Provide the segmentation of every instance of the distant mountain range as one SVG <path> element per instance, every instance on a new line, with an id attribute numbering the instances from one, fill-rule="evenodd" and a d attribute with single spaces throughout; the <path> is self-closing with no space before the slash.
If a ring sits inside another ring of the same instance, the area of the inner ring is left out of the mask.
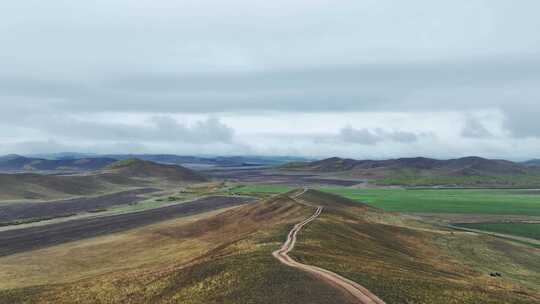
<path id="1" fill-rule="evenodd" d="M 115 171 L 122 172 L 121 176 L 142 177 L 149 177 L 154 174 L 167 175 L 168 179 L 187 178 L 190 174 L 178 172 L 178 167 L 156 167 L 157 164 L 184 166 L 188 168 L 207 167 L 253 167 L 257 166 L 275 168 L 285 171 L 303 171 L 320 176 L 367 180 L 374 183 L 384 185 L 427 186 L 441 185 L 452 186 L 540 187 L 540 160 L 532 160 L 520 163 L 505 160 L 487 159 L 475 156 L 444 160 L 421 157 L 380 160 L 359 160 L 335 157 L 313 161 L 307 161 L 303 158 L 291 157 L 241 156 L 219 156 L 213 157 L 183 156 L 168 154 L 129 154 L 101 155 L 70 153 L 60 153 L 34 157 L 15 155 L 0 156 L 0 171 L 8 173 L 49 173 L 106 172 Z M 131 163 L 130 167 L 120 167 L 127 163 Z"/>
<path id="2" fill-rule="evenodd" d="M 269 166 L 278 165 L 292 161 L 305 160 L 304 158 L 298 157 L 288 157 L 284 156 L 280 157 L 258 156 L 221 156 L 211 157 L 183 156 L 168 154 L 117 154 L 105 155 L 74 153 L 60 153 L 56 154 L 43 154 L 28 156 L 24 156 L 12 154 L 0 157 L 0 171 L 17 172 L 56 171 L 90 171 L 102 169 L 118 160 L 134 159 L 133 158 L 165 164 L 190 165 L 202 165 L 226 167 L 261 166 Z"/>
<path id="3" fill-rule="evenodd" d="M 64 175 L 54 175 L 27 173 L 10 174 L 6 173 L 0 173 L 0 200 L 29 199 L 51 199 L 71 196 L 96 194 L 120 190 L 125 188 L 153 186 L 153 182 L 165 181 L 175 183 L 194 183 L 208 181 L 206 177 L 187 168 L 177 165 L 162 164 L 136 159 L 127 159 L 110 163 L 102 169 L 91 173 Z"/>
<path id="4" fill-rule="evenodd" d="M 525 165 L 528 166 L 536 166 L 540 167 L 540 159 L 532 159 L 534 160 L 530 160 L 522 163 Z"/>
<path id="5" fill-rule="evenodd" d="M 283 165 L 281 169 L 287 171 L 304 171 L 329 175 L 348 177 L 363 178 L 374 181 L 379 184 L 416 186 L 449 185 L 474 186 L 507 186 L 511 187 L 520 186 L 535 186 L 540 185 L 540 168 L 535 168 L 534 163 L 518 163 L 505 160 L 497 160 L 478 157 L 467 157 L 455 159 L 443 160 L 422 157 L 410 158 L 403 158 L 384 160 L 359 160 L 334 157 L 322 160 L 309 162 L 294 162 Z"/>
<path id="6" fill-rule="evenodd" d="M 0 171 L 51 171 L 55 170 L 70 171 L 85 171 L 98 170 L 105 167 L 110 164 L 118 160 L 117 159 L 105 157 L 100 158 L 58 159 L 50 159 L 26 157 L 18 155 L 9 155 L 0 157 Z"/>
<path id="7" fill-rule="evenodd" d="M 289 163 L 283 167 L 290 169 L 327 172 L 373 169 L 371 170 L 388 169 L 403 169 L 434 170 L 446 172 L 449 174 L 468 175 L 482 173 L 503 174 L 508 173 L 513 174 L 518 173 L 522 173 L 527 169 L 521 164 L 503 160 L 494 160 L 477 157 L 467 157 L 455 159 L 443 160 L 422 157 L 408 158 L 403 158 L 384 160 L 364 160 L 346 159 L 335 157 L 317 161 L 301 163 Z"/>
<path id="8" fill-rule="evenodd" d="M 190 169 L 177 165 L 163 164 L 137 159 L 128 159 L 114 162 L 103 169 L 106 172 L 113 172 L 125 176 L 143 178 L 150 178 L 157 177 L 166 179 L 169 181 L 178 181 L 201 182 L 207 181 L 208 179 L 202 175 Z"/>

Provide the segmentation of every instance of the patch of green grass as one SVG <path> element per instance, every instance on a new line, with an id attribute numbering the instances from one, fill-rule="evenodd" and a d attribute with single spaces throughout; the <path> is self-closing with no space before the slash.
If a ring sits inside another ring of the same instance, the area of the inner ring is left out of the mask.
<path id="1" fill-rule="evenodd" d="M 168 279 L 166 291 L 170 294 L 171 298 L 180 303 L 228 303 L 232 304 L 241 303 L 266 303 L 270 304 L 279 303 L 347 303 L 339 291 L 305 273 L 286 266 L 278 262 L 271 254 L 283 240 L 290 227 L 286 226 L 273 231 L 265 236 L 261 234 L 252 239 L 239 242 L 228 247 L 218 255 L 204 262 L 177 273 Z"/>
<path id="2" fill-rule="evenodd" d="M 479 187 L 483 186 L 500 187 L 538 187 L 540 184 L 540 174 L 533 172 L 522 174 L 491 175 L 487 176 L 483 175 L 443 176 L 429 175 L 423 175 L 414 170 L 401 170 L 381 179 L 375 180 L 376 184 L 385 185 L 420 186 L 447 185 L 470 186 L 475 186 Z"/>
<path id="3" fill-rule="evenodd" d="M 522 190 L 458 189 L 422 189 L 416 190 L 394 189 L 363 189 L 341 188 L 322 188 L 321 190 L 341 195 L 354 200 L 367 203 L 373 206 L 390 211 L 424 213 L 451 213 L 474 214 L 510 214 L 519 215 L 540 216 L 540 193 L 527 193 Z"/>
<path id="4" fill-rule="evenodd" d="M 180 197 L 175 197 L 172 200 L 170 197 L 164 198 L 158 198 L 156 199 L 152 198 L 132 204 L 120 205 L 114 206 L 108 210 L 113 214 L 136 212 L 157 208 L 169 205 L 173 203 L 180 203 L 184 201 L 188 201 L 197 197 L 198 196 L 192 195 L 184 195 Z"/>
<path id="5" fill-rule="evenodd" d="M 540 191 L 512 189 L 396 189 L 359 189 L 340 187 L 324 187 L 320 190 L 344 196 L 353 200 L 370 204 L 375 207 L 389 211 L 423 213 L 449 213 L 472 214 L 508 214 L 519 215 L 540 216 Z M 269 185 L 251 185 L 236 187 L 234 192 L 243 194 L 264 193 L 282 193 L 290 191 L 292 187 Z"/>
<path id="6" fill-rule="evenodd" d="M 0 222 L 0 227 L 7 226 L 15 225 L 19 225 L 33 223 L 43 221 L 50 220 L 58 218 L 68 217 L 76 215 L 76 213 L 66 213 L 68 214 L 64 214 L 46 217 L 29 218 L 11 221 L 4 222 Z"/>
<path id="7" fill-rule="evenodd" d="M 462 261 L 452 261 L 433 241 L 434 236 L 440 235 L 406 228 L 353 219 L 358 213 L 354 211 L 345 219 L 344 215 L 327 207 L 323 212 L 320 219 L 312 222 L 300 233 L 297 245 L 291 254 L 296 259 L 304 263 L 318 266 L 335 272 L 363 285 L 388 303 L 492 304 L 497 303 L 538 303 L 530 296 L 534 291 L 514 292 L 507 278 L 510 274 L 514 275 L 535 273 L 540 265 L 514 260 L 512 267 L 504 268 L 504 278 L 493 282 L 486 272 L 480 273 L 462 265 Z M 471 249 L 478 253 L 488 249 L 483 244 L 477 243 Z M 490 251 L 496 259 L 502 255 L 498 253 L 507 248 Z M 537 277 L 523 277 L 530 282 L 537 282 Z M 493 263 L 487 264 L 483 260 L 479 263 L 488 267 L 494 267 Z M 522 248 L 518 252 L 524 255 L 531 253 Z M 534 261 L 539 255 L 534 255 L 527 260 Z M 492 288 L 504 285 L 509 289 Z M 503 242 L 498 242 L 496 246 L 504 246 Z M 520 248 L 510 248 L 516 251 Z"/>
<path id="8" fill-rule="evenodd" d="M 280 185 L 241 185 L 230 189 L 230 191 L 239 194 L 251 194 L 262 193 L 266 194 L 281 193 L 285 193 L 295 188 L 293 187 L 286 186 Z"/>
<path id="9" fill-rule="evenodd" d="M 466 223 L 462 224 L 454 224 L 457 226 L 473 229 L 482 230 L 499 233 L 512 235 L 526 237 L 534 239 L 540 240 L 540 224 L 530 223 Z"/>

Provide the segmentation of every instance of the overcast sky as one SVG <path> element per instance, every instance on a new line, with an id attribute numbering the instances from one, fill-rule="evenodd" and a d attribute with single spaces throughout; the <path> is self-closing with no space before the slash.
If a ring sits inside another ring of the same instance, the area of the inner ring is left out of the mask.
<path id="1" fill-rule="evenodd" d="M 360 158 L 382 158 L 420 155 L 441 158 L 471 155 L 519 160 L 540 157 L 540 0 L 462 0 L 447 1 L 393 0 L 226 0 L 96 0 L 92 1 L 18 0 L 0 4 L 0 154 L 58 152 L 135 153 L 300 155 L 311 157 L 342 156 Z"/>

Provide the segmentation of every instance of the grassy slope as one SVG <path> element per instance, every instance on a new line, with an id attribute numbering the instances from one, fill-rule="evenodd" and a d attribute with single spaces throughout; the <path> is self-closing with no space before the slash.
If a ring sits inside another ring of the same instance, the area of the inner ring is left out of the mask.
<path id="1" fill-rule="evenodd" d="M 230 189 L 231 192 L 233 192 L 241 194 L 245 194 L 260 193 L 264 194 L 283 193 L 287 192 L 293 189 L 293 187 L 278 185 L 241 185 Z"/>
<path id="2" fill-rule="evenodd" d="M 113 192 L 135 187 L 166 186 L 172 185 L 176 186 L 180 183 L 186 184 L 204 182 L 208 181 L 207 178 L 191 170 L 180 166 L 159 164 L 147 161 L 133 160 L 126 160 L 113 163 L 103 171 L 95 172 L 91 174 L 59 175 L 32 174 L 28 173 L 20 174 L 6 174 L 0 173 L 0 200 L 23 200 L 34 199 L 49 200 L 79 196 L 93 195 Z"/>
<path id="3" fill-rule="evenodd" d="M 401 189 L 359 189 L 340 187 L 320 188 L 324 191 L 341 195 L 360 202 L 364 202 L 376 207 L 389 211 L 406 212 L 437 213 L 492 214 L 508 214 L 536 216 L 540 216 L 540 192 L 521 190 L 487 190 L 460 189 L 452 190 L 432 189 L 407 190 Z M 290 188 L 282 186 L 253 185 L 234 189 L 239 193 L 275 193 L 288 191 Z"/>
<path id="4" fill-rule="evenodd" d="M 540 224 L 530 223 L 465 223 L 463 224 L 456 224 L 456 226 L 487 231 L 500 233 L 525 237 L 540 240 Z"/>
<path id="5" fill-rule="evenodd" d="M 80 175 L 76 176 L 57 176 L 33 174 L 0 174 L 0 200 L 33 199 L 53 199 L 73 196 L 97 194 L 118 190 L 122 190 L 128 183 L 128 179 L 118 180 L 118 183 L 110 182 L 106 179 L 102 179 L 96 175 L 92 175 L 84 176 Z"/>
<path id="6" fill-rule="evenodd" d="M 307 275 L 284 266 L 271 256 L 271 252 L 279 246 L 291 226 L 308 215 L 312 211 L 289 200 L 276 200 L 271 202 L 231 209 L 224 213 L 184 225 L 168 225 L 145 230 L 149 237 L 139 241 L 135 238 L 130 239 L 123 235 L 115 236 L 123 239 L 119 242 L 102 238 L 92 242 L 102 243 L 104 252 L 96 251 L 96 246 L 85 242 L 69 246 L 52 255 L 45 255 L 44 251 L 28 253 L 27 259 L 37 259 L 44 263 L 67 263 L 91 271 L 104 254 L 115 259 L 104 261 L 103 266 L 116 263 L 118 268 L 129 264 L 130 268 L 82 278 L 75 282 L 11 289 L 0 291 L 0 303 L 28 302 L 39 303 L 233 303 L 348 303 L 339 292 Z M 10 272 L 23 281 L 31 274 L 45 273 L 52 269 L 39 270 L 30 266 L 24 271 L 14 269 Z M 178 245 L 175 250 L 162 250 L 164 246 L 168 248 L 170 243 L 191 244 L 195 249 Z M 71 272 L 66 264 L 54 274 L 58 277 L 64 272 Z M 205 247 L 212 249 L 201 255 L 192 253 Z M 25 259 L 18 255 L 11 265 L 23 263 Z M 130 259 L 133 250 L 140 251 L 139 259 Z M 141 263 L 146 253 L 149 264 Z M 191 254 L 182 257 L 185 250 L 191 250 Z M 154 261 L 156 254 L 162 254 L 158 261 Z M 46 278 L 42 275 L 36 281 Z M 188 256 L 194 259 L 189 262 Z"/>
<path id="7" fill-rule="evenodd" d="M 437 190 L 367 189 L 327 188 L 323 190 L 342 195 L 352 199 L 365 202 L 386 210 L 404 212 L 460 213 L 499 214 L 540 215 L 540 194 L 527 194 L 520 190 L 467 190 L 463 189 L 457 190 Z"/>
<path id="8" fill-rule="evenodd" d="M 21 253 L 0 258 L 0 263 L 4 267 L 0 267 L 0 289 L 29 286 L 40 284 L 52 284 L 63 283 L 91 277 L 109 272 L 139 267 L 150 264 L 157 265 L 186 261 L 211 249 L 211 244 L 203 240 L 177 237 L 166 232 L 176 227 L 186 225 L 203 217 L 212 215 L 223 211 L 222 210 L 194 216 L 172 220 L 124 232 L 67 243 L 38 250 Z"/>
<path id="9" fill-rule="evenodd" d="M 207 178 L 192 170 L 179 165 L 173 165 L 157 163 L 138 159 L 129 159 L 125 160 L 121 160 L 111 164 L 105 168 L 105 171 L 111 171 L 125 176 L 146 178 L 148 177 L 169 179 L 171 181 L 194 182 L 204 182 L 209 180 Z"/>
<path id="10" fill-rule="evenodd" d="M 386 177 L 374 180 L 375 184 L 386 185 L 421 186 L 444 185 L 477 186 L 508 187 L 538 187 L 540 184 L 540 173 L 537 171 L 521 174 L 488 175 L 463 175 L 459 176 L 443 175 L 437 175 L 421 174 L 414 170 L 401 170 L 389 173 Z"/>
<path id="11" fill-rule="evenodd" d="M 119 303 L 344 303 L 348 301 L 339 292 L 307 275 L 282 265 L 271 256 L 271 252 L 280 246 L 292 225 L 310 215 L 314 210 L 280 197 L 262 203 L 231 209 L 226 212 L 189 223 L 172 223 L 151 226 L 127 238 L 124 234 L 110 235 L 119 239 L 96 238 L 91 243 L 66 244 L 62 250 L 52 255 L 44 255 L 43 251 L 29 252 L 26 261 L 37 261 L 23 272 L 17 268 L 10 271 L 22 281 L 34 275 L 42 275 L 50 270 L 40 268 L 40 263 L 67 263 L 55 273 L 58 278 L 66 272 L 92 271 L 103 257 L 102 267 L 114 267 L 96 274 L 69 278 L 70 283 L 59 281 L 40 286 L 33 286 L 39 279 L 28 287 L 0 291 L 0 303 Z M 311 223 L 299 234 L 299 242 L 292 255 L 301 261 L 327 268 L 361 283 L 390 303 L 475 303 L 537 303 L 540 299 L 540 290 L 531 290 L 540 284 L 540 251 L 526 246 L 514 245 L 503 240 L 461 232 L 453 233 L 372 209 L 364 205 L 328 194 L 309 191 L 300 198 L 311 204 L 326 206 L 321 218 Z M 504 277 L 495 279 L 486 275 L 490 271 L 501 271 Z M 22 265 L 26 262 L 17 254 L 11 265 Z M 73 265 L 80 268 L 69 269 Z"/>
<path id="12" fill-rule="evenodd" d="M 293 256 L 303 262 L 329 269 L 354 280 L 362 284 L 389 303 L 536 303 L 540 298 L 540 290 L 535 291 L 518 285 L 531 287 L 540 285 L 540 251 L 530 247 L 513 245 L 504 241 L 489 238 L 484 242 L 478 242 L 485 237 L 472 236 L 464 233 L 454 234 L 444 231 L 420 229 L 411 229 L 413 223 L 401 224 L 398 219 L 382 214 L 366 215 L 365 209 L 354 207 L 339 209 L 328 207 L 323 212 L 322 217 L 308 226 L 300 236 L 299 245 L 293 252 Z M 503 279 L 496 280 L 487 275 L 489 269 L 496 266 L 492 271 L 501 271 L 504 275 Z M 447 246 L 451 246 L 456 255 L 450 255 Z M 485 256 L 475 256 L 475 252 L 485 252 Z M 492 259 L 499 259 L 504 263 L 494 264 Z M 463 244 L 468 244 L 471 248 L 463 248 Z"/>
<path id="13" fill-rule="evenodd" d="M 537 168 L 521 166 L 515 163 L 504 161 L 490 160 L 472 157 L 445 161 L 438 161 L 433 159 L 415 158 L 380 161 L 372 161 L 371 166 L 352 159 L 332 158 L 320 161 L 291 163 L 284 165 L 281 169 L 336 177 L 368 179 L 372 183 L 383 185 L 418 186 L 453 185 L 472 187 L 520 187 L 535 188 L 540 185 L 540 172 Z"/>

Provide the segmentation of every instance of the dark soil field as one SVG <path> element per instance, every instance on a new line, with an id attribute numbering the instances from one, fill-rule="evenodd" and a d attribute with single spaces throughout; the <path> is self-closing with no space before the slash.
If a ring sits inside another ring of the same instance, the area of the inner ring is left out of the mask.
<path id="1" fill-rule="evenodd" d="M 52 218 L 87 211 L 92 211 L 98 209 L 104 209 L 116 205 L 135 203 L 144 199 L 140 194 L 152 193 L 160 190 L 155 188 L 144 188 L 140 189 L 130 190 L 110 194 L 93 197 L 87 197 L 39 203 L 33 202 L 24 202 L 0 205 L 0 222 L 9 222 L 24 219 Z"/>
<path id="2" fill-rule="evenodd" d="M 228 180 L 236 182 L 247 183 L 281 184 L 300 187 L 314 184 L 321 185 L 344 186 L 350 186 L 362 183 L 362 180 L 350 180 L 327 178 L 322 178 L 317 174 L 306 174 L 292 173 L 292 174 L 276 172 L 271 169 L 262 169 L 229 169 L 209 170 L 204 173 L 215 178 Z"/>
<path id="3" fill-rule="evenodd" d="M 42 226 L 11 230 L 0 232 L 0 256 L 2 256 L 77 240 L 126 230 L 178 217 L 200 213 L 221 208 L 229 207 L 246 203 L 253 199 L 246 197 L 237 197 L 211 196 L 176 205 L 153 209 L 140 212 L 101 217 L 82 219 Z"/>
<path id="4" fill-rule="evenodd" d="M 271 254 L 283 242 L 288 231 L 297 222 L 308 216 L 312 208 L 296 203 L 290 199 L 277 197 L 269 200 L 243 206 L 194 222 L 153 232 L 153 239 L 167 235 L 169 242 L 175 239 L 201 240 L 212 247 L 206 253 L 190 258 L 188 262 L 179 263 L 171 262 L 162 266 L 149 264 L 119 271 L 107 272 L 99 276 L 90 277 L 68 283 L 52 284 L 5 290 L 0 289 L 0 303 L 167 303 L 202 304 L 232 304 L 247 303 L 276 304 L 280 303 L 343 304 L 356 303 L 349 301 L 340 291 L 308 274 L 288 267 L 278 262 Z M 149 249 L 148 254 L 149 258 L 159 253 Z M 77 260 L 81 265 L 88 261 Z M 171 253 L 180 256 L 181 251 Z"/>

